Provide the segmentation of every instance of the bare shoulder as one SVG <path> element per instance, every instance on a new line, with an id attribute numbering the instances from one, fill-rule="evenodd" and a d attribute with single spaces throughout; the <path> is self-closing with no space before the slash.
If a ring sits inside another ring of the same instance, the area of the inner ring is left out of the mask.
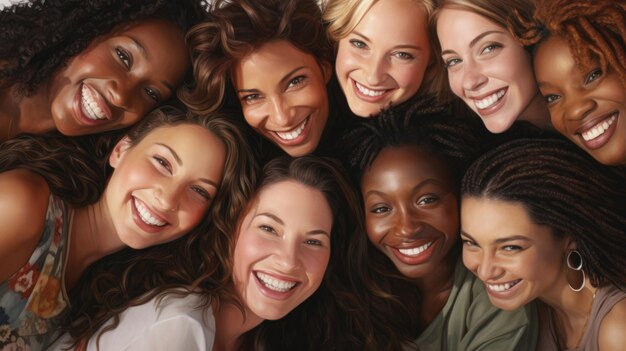
<path id="1" fill-rule="evenodd" d="M 616 304 L 606 316 L 605 316 L 600 325 L 599 337 L 598 339 L 600 351 L 624 350 L 624 345 L 626 345 L 626 297 Z"/>
<path id="2" fill-rule="evenodd" d="M 45 214 L 47 209 L 50 192 L 48 186 L 43 177 L 27 170 L 18 169 L 0 173 L 0 223 L 4 223 L 0 232 L 15 233 L 18 229 L 21 234 L 17 240 L 24 239 L 28 239 L 23 237 L 34 231 L 39 233 L 42 228 L 45 221 Z M 5 236 L 0 234 L 1 237 Z"/>

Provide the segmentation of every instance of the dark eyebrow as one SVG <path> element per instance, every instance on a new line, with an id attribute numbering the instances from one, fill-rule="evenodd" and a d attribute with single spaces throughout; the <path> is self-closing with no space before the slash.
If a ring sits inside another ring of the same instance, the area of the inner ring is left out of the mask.
<path id="1" fill-rule="evenodd" d="M 471 48 L 479 41 L 486 36 L 495 33 L 504 34 L 504 32 L 497 30 L 493 30 L 491 31 L 487 31 L 482 33 L 469 42 L 469 47 Z M 455 51 L 451 50 L 445 50 L 441 52 L 441 55 L 452 53 Z"/>
<path id="2" fill-rule="evenodd" d="M 178 155 L 172 148 L 165 144 L 161 143 L 157 143 L 155 144 L 166 148 L 170 152 L 176 161 L 179 166 L 183 166 L 183 163 L 181 159 Z M 213 187 L 218 188 L 217 184 L 211 180 L 206 178 L 200 178 L 199 180 L 203 182 L 213 186 Z"/>
<path id="3" fill-rule="evenodd" d="M 126 36 L 130 39 L 135 47 L 147 61 L 151 58 L 150 57 L 149 53 L 139 39 L 131 35 Z M 174 90 L 175 90 L 173 86 L 168 82 L 162 80 L 161 82 L 166 88 L 170 90 L 170 95 L 173 94 Z"/>
<path id="4" fill-rule="evenodd" d="M 528 242 L 533 242 L 533 240 L 527 237 L 519 235 L 515 235 L 511 236 L 497 239 L 493 241 L 493 244 L 499 244 L 511 241 L 520 240 Z M 477 241 L 470 235 L 462 230 L 461 231 L 461 235 L 466 237 L 470 239 L 475 242 Z"/>
<path id="5" fill-rule="evenodd" d="M 265 216 L 270 218 L 272 219 L 281 225 L 285 225 L 283 221 L 277 216 L 271 213 L 265 212 L 256 215 L 255 217 L 261 216 Z M 312 235 L 325 235 L 329 237 L 330 237 L 330 234 L 325 231 L 320 229 L 316 229 L 308 232 L 305 234 Z"/>

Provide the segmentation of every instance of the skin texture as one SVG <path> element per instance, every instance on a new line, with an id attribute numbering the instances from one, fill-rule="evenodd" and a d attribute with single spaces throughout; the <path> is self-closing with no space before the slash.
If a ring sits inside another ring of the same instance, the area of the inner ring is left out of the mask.
<path id="1" fill-rule="evenodd" d="M 55 129 L 66 135 L 82 135 L 127 127 L 137 122 L 158 105 L 172 96 L 174 88 L 181 83 L 189 66 L 189 59 L 181 30 L 175 24 L 162 20 L 144 20 L 93 41 L 84 51 L 70 60 L 66 67 L 57 72 L 50 80 L 45 91 L 38 91 L 38 94 L 46 94 L 41 111 L 49 111 Z M 103 119 L 94 120 L 87 117 L 89 108 L 81 101 L 88 95 L 97 106 L 92 113 Z"/>
<path id="2" fill-rule="evenodd" d="M 431 153 L 412 145 L 400 147 L 383 149 L 363 176 L 361 186 L 364 201 L 367 233 L 371 242 L 390 259 L 402 274 L 417 281 L 453 271 L 449 269 L 457 260 L 449 256 L 458 237 L 458 205 L 448 167 Z M 422 248 L 429 243 L 433 243 L 420 253 L 402 254 L 398 249 Z"/>
<path id="3" fill-rule="evenodd" d="M 327 62 L 319 63 L 313 56 L 298 49 L 286 41 L 275 41 L 264 45 L 240 61 L 234 69 L 233 79 L 247 123 L 260 134 L 294 157 L 312 153 L 318 146 L 329 115 L 329 108 L 326 84 L 330 77 L 330 66 Z"/>
<path id="4" fill-rule="evenodd" d="M 539 88 L 546 101 L 554 128 L 603 164 L 610 165 L 626 164 L 626 98 L 626 90 L 615 73 L 611 71 L 602 72 L 598 66 L 584 72 L 578 68 L 566 41 L 559 37 L 550 37 L 537 48 L 534 59 L 536 76 Z"/>
<path id="5" fill-rule="evenodd" d="M 120 241 L 133 248 L 138 249 L 173 240 L 194 228 L 204 217 L 221 181 L 226 154 L 225 146 L 217 137 L 203 127 L 187 124 L 161 127 L 151 132 L 135 146 L 130 147 L 128 139 L 124 139 L 117 144 L 109 160 L 111 166 L 115 168 L 103 195 L 104 202 Z M 139 213 L 138 206 L 146 209 L 152 218 L 146 224 Z"/>
<path id="6" fill-rule="evenodd" d="M 391 104 L 397 105 L 411 98 L 418 90 L 430 61 L 431 52 L 427 26 L 428 20 L 425 10 L 413 0 L 387 0 L 377 2 L 371 7 L 352 32 L 339 41 L 336 62 L 336 71 L 339 82 L 352 112 L 361 117 L 370 117 Z"/>
<path id="7" fill-rule="evenodd" d="M 245 306 L 247 319 L 275 320 L 283 317 L 314 293 L 321 284 L 330 256 L 330 235 L 332 227 L 332 214 L 327 202 L 322 193 L 317 190 L 296 182 L 287 180 L 270 185 L 262 190 L 243 219 L 240 227 L 234 252 L 233 282 Z M 284 290 L 280 293 L 269 288 L 259 279 L 258 274 L 264 274 L 269 278 L 282 281 Z"/>
<path id="8" fill-rule="evenodd" d="M 533 73 L 530 56 L 506 29 L 473 12 L 446 8 L 440 11 L 437 23 L 437 33 L 442 49 L 441 55 L 448 72 L 449 83 L 452 92 L 463 100 L 483 121 L 487 129 L 493 133 L 500 133 L 508 130 L 515 120 L 536 118 L 536 108 L 543 103 L 539 97 Z"/>

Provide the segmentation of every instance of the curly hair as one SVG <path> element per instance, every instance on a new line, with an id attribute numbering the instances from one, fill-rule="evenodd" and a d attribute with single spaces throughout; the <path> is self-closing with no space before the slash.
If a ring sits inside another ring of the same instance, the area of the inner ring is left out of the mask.
<path id="1" fill-rule="evenodd" d="M 518 40 L 526 46 L 536 46 L 550 36 L 564 38 L 567 42 L 576 63 L 581 71 L 593 69 L 599 62 L 602 71 L 607 72 L 611 70 L 616 72 L 622 84 L 626 89 L 626 39 L 626 5 L 623 1 L 601 0 L 588 1 L 556 0 L 537 0 L 533 20 L 518 16 L 518 20 L 524 25 L 524 30 L 518 34 Z"/>
<path id="2" fill-rule="evenodd" d="M 147 18 L 163 18 L 176 23 L 184 32 L 201 18 L 202 10 L 198 1 L 188 0 L 139 0 L 133 1 L 111 0 L 34 0 L 18 3 L 0 10 L 0 90 L 16 85 L 18 93 L 28 96 L 34 93 L 37 87 L 61 67 L 67 63 L 69 59 L 82 51 L 97 37 L 111 32 L 119 25 Z"/>
<path id="3" fill-rule="evenodd" d="M 251 152 L 236 124 L 226 116 L 218 114 L 201 115 L 187 114 L 168 106 L 164 106 L 154 111 L 126 134 L 133 146 L 154 129 L 165 125 L 192 124 L 203 126 L 224 143 L 226 148 L 226 157 L 223 177 L 208 214 L 199 226 L 181 238 L 172 242 L 141 250 L 126 249 L 97 261 L 84 272 L 78 284 L 71 293 L 70 300 L 82 302 L 72 307 L 62 328 L 77 340 L 88 339 L 108 318 L 115 317 L 115 324 L 108 329 L 114 328 L 122 311 L 133 304 L 139 304 L 155 296 L 158 291 L 142 296 L 146 292 L 156 288 L 189 287 L 190 291 L 202 284 L 208 289 L 221 289 L 231 277 L 226 273 L 231 262 L 227 255 L 230 247 L 229 237 L 219 233 L 232 233 L 240 213 L 246 206 L 256 178 L 256 161 L 250 156 Z"/>
<path id="4" fill-rule="evenodd" d="M 434 84 L 438 99 L 443 103 L 448 102 L 454 98 L 454 96 L 449 86 L 447 71 L 439 53 L 442 51 L 437 32 L 437 22 L 440 14 L 443 9 L 454 9 L 472 12 L 481 16 L 491 21 L 501 27 L 509 30 L 514 37 L 518 37 L 523 32 L 525 27 L 524 23 L 532 19 L 535 8 L 535 0 L 441 0 L 430 18 L 429 32 L 432 45 L 437 57 L 438 64 L 434 68 L 435 73 Z"/>
<path id="5" fill-rule="evenodd" d="M 595 287 L 612 284 L 623 289 L 626 285 L 626 259 L 623 248 L 626 240 L 626 166 L 608 167 L 600 164 L 577 146 L 567 141 L 556 139 L 519 139 L 504 144 L 484 154 L 473 163 L 463 178 L 461 190 L 463 197 L 472 197 L 494 199 L 522 204 L 535 224 L 549 226 L 556 237 L 572 237 L 584 259 L 586 272 Z"/>
<path id="6" fill-rule="evenodd" d="M 313 56 L 319 63 L 331 61 L 331 49 L 322 24 L 320 9 L 314 0 L 268 0 L 264 1 L 244 0 L 217 0 L 210 9 L 207 20 L 193 27 L 186 36 L 192 62 L 195 85 L 180 91 L 178 96 L 193 112 L 204 113 L 218 109 L 227 95 L 233 67 L 244 57 L 268 42 L 285 40 L 300 50 Z"/>

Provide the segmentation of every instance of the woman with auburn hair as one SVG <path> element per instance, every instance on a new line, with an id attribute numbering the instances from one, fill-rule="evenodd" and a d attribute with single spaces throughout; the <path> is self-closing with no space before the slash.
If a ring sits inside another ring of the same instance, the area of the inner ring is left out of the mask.
<path id="1" fill-rule="evenodd" d="M 30 0 L 15 3 L 0 9 L 0 128 L 0 142 L 14 137 L 22 133 L 39 134 L 54 131 L 70 136 L 84 135 L 125 128 L 137 122 L 153 109 L 174 95 L 176 87 L 182 83 L 189 66 L 189 58 L 184 40 L 184 32 L 200 19 L 202 13 L 197 1 L 149 0 L 134 1 L 106 0 L 83 1 L 71 0 Z"/>
<path id="2" fill-rule="evenodd" d="M 505 310 L 515 310 L 537 300 L 540 318 L 537 350 L 547 351 L 558 350 L 623 350 L 626 339 L 626 259 L 624 247 L 626 240 L 626 169 L 622 167 L 607 167 L 600 164 L 574 145 L 564 140 L 552 139 L 519 139 L 500 146 L 481 156 L 468 170 L 463 179 L 461 220 L 464 263 L 484 284 L 492 304 Z"/>
<path id="3" fill-rule="evenodd" d="M 601 163 L 608 165 L 626 165 L 626 107 L 626 39 L 626 3 L 611 0 L 584 1 L 537 0 L 534 21 L 525 21 L 526 30 L 520 33 L 520 42 L 533 47 L 535 72 L 540 91 L 546 101 L 554 128 Z"/>
<path id="4" fill-rule="evenodd" d="M 240 184 L 245 181 L 250 162 L 249 153 L 237 128 L 222 116 L 191 116 L 169 107 L 164 107 L 151 113 L 114 145 L 112 152 L 103 152 L 95 137 L 72 139 L 57 135 L 45 137 L 25 135 L 5 142 L 0 149 L 0 203 L 2 228 L 0 232 L 0 255 L 2 259 L 0 270 L 0 327 L 5 333 L 0 346 L 6 348 L 20 347 L 34 349 L 43 349 L 65 313 L 76 299 L 67 298 L 67 292 L 77 285 L 83 272 L 95 261 L 128 247 L 138 250 L 176 240 L 199 226 L 195 235 L 177 240 L 174 245 L 185 247 L 194 241 L 211 217 L 226 217 L 230 210 L 228 199 L 241 192 Z M 103 167 L 107 162 L 114 169 L 108 178 Z M 101 296 L 97 288 L 90 287 L 91 294 Z M 138 257 L 146 258 L 139 250 Z M 209 218 L 209 211 L 216 213 Z"/>
<path id="5" fill-rule="evenodd" d="M 418 99 L 428 97 L 433 93 L 429 71 L 434 59 L 428 35 L 428 19 L 435 7 L 434 0 L 329 0 L 323 6 L 323 18 L 327 25 L 328 36 L 336 43 L 335 69 L 338 81 L 351 111 L 358 116 L 366 118 L 377 115 L 381 109 L 402 104 L 414 97 Z"/>
<path id="6" fill-rule="evenodd" d="M 530 350 L 534 348 L 536 337 L 536 314 L 533 306 L 510 312 L 501 311 L 491 305 L 484 287 L 463 265 L 460 259 L 459 220 L 459 183 L 464 170 L 487 138 L 479 127 L 470 121 L 453 118 L 437 109 L 422 107 L 418 105 L 403 115 L 394 114 L 393 110 L 384 111 L 375 119 L 363 124 L 348 135 L 353 142 L 351 163 L 361 191 L 367 234 L 351 238 L 361 250 L 355 250 L 353 255 L 361 257 L 367 264 L 371 278 L 383 288 L 366 301 L 373 319 L 375 340 L 385 338 L 390 350 L 404 349 L 431 350 Z"/>
<path id="7" fill-rule="evenodd" d="M 266 1 L 236 0 L 232 1 L 218 0 L 210 7 L 208 18 L 193 28 L 187 36 L 196 81 L 193 87 L 185 90 L 180 99 L 194 111 L 212 111 L 221 107 L 234 107 L 242 112 L 246 122 L 261 136 L 289 155 L 296 157 L 312 153 L 325 154 L 331 149 L 342 129 L 340 125 L 344 119 L 335 107 L 331 110 L 327 86 L 332 76 L 331 61 L 331 48 L 325 34 L 319 7 L 314 0 L 276 0 Z"/>
<path id="8" fill-rule="evenodd" d="M 522 25 L 513 19 L 516 10 L 520 17 L 531 19 L 535 2 L 531 0 L 444 0 L 438 6 L 431 19 L 431 29 L 437 54 L 442 60 L 438 66 L 440 78 L 447 78 L 448 86 L 439 80 L 440 98 L 445 101 L 449 91 L 458 97 L 474 112 L 479 116 L 490 133 L 501 133 L 509 129 L 516 120 L 528 121 L 543 129 L 549 129 L 549 114 L 544 101 L 539 93 L 534 77 L 531 56 L 517 40 L 514 34 L 521 32 Z"/>
<path id="9" fill-rule="evenodd" d="M 343 333 L 358 330 L 342 328 L 342 323 L 353 317 L 357 323 L 365 318 L 358 300 L 351 297 L 350 277 L 345 258 L 349 251 L 349 237 L 358 233 L 360 216 L 356 195 L 338 163 L 330 159 L 307 156 L 292 158 L 284 155 L 266 164 L 257 183 L 244 194 L 245 201 L 232 208 L 231 214 L 237 218 L 220 226 L 212 226 L 195 247 L 200 253 L 189 256 L 177 256 L 175 261 L 168 262 L 169 277 L 165 277 L 151 260 L 131 266 L 110 261 L 111 265 L 99 267 L 93 285 L 113 274 L 122 273 L 131 282 L 133 277 L 151 277 L 144 284 L 135 287 L 154 288 L 147 294 L 127 289 L 123 284 L 102 297 L 106 306 L 88 303 L 84 314 L 74 314 L 69 329 L 75 340 L 85 340 L 86 349 L 180 350 L 295 350 L 330 350 L 363 349 L 366 341 L 360 340 L 358 345 Z M 197 277 L 185 285 L 179 277 Z"/>

